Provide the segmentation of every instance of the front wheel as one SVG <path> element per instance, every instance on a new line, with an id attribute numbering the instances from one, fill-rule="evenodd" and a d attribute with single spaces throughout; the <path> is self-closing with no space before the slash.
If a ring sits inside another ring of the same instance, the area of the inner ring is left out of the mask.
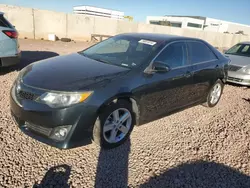
<path id="1" fill-rule="evenodd" d="M 222 81 L 221 80 L 217 80 L 219 81 L 216 81 L 212 88 L 210 90 L 207 97 L 207 102 L 203 105 L 207 107 L 212 107 L 216 106 L 220 99 L 223 91 L 224 85 Z"/>
<path id="2" fill-rule="evenodd" d="M 119 100 L 115 103 L 113 103 L 105 108 L 99 115 L 94 126 L 93 133 L 93 138 L 94 142 L 98 144 L 100 146 L 107 149 L 116 147 L 120 145 L 125 142 L 128 138 L 134 126 L 134 119 L 135 121 L 134 115 L 132 109 L 132 104 L 129 102 L 125 100 Z"/>

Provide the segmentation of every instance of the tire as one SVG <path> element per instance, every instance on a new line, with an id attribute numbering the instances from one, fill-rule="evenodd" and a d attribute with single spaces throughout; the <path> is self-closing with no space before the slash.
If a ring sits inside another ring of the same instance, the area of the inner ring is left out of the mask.
<path id="1" fill-rule="evenodd" d="M 113 103 L 108 106 L 104 109 L 100 113 L 95 123 L 93 130 L 93 139 L 96 144 L 105 149 L 111 149 L 119 146 L 125 142 L 129 137 L 133 129 L 135 122 L 135 116 L 132 109 L 132 103 L 126 100 L 119 100 L 115 103 Z M 126 127 L 125 131 L 123 130 L 126 134 L 122 132 L 121 132 L 119 128 L 118 129 L 117 135 L 121 134 L 122 139 L 118 137 L 115 142 L 111 142 L 107 140 L 112 140 L 113 139 L 108 139 L 109 136 L 111 138 L 112 131 L 115 131 L 114 128 L 112 130 L 108 131 L 105 134 L 104 126 L 108 124 L 108 125 L 117 126 L 121 126 Z M 124 117 L 126 111 L 126 115 L 131 116 L 122 124 L 117 123 L 117 125 L 115 125 L 111 122 L 116 118 L 113 117 L 113 113 L 118 110 L 119 117 Z M 126 124 L 127 125 L 131 124 L 129 125 L 131 126 L 122 126 Z"/>
<path id="2" fill-rule="evenodd" d="M 71 39 L 69 38 L 61 38 L 61 41 L 64 42 L 71 42 Z"/>
<path id="3" fill-rule="evenodd" d="M 217 80 L 213 86 L 211 88 L 209 92 L 207 97 L 207 101 L 203 104 L 203 106 L 211 108 L 217 105 L 220 100 L 221 96 L 223 92 L 224 85 L 222 81 L 221 80 Z M 213 101 L 212 98 L 213 92 L 215 88 L 216 87 L 219 86 L 220 88 L 220 94 L 217 95 L 218 97 L 216 101 Z"/>

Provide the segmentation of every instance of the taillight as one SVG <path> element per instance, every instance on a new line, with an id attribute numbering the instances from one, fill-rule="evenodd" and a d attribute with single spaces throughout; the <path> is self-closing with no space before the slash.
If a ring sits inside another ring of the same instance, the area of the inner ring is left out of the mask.
<path id="1" fill-rule="evenodd" d="M 1 31 L 6 35 L 11 38 L 18 38 L 18 33 L 15 31 L 5 30 Z"/>

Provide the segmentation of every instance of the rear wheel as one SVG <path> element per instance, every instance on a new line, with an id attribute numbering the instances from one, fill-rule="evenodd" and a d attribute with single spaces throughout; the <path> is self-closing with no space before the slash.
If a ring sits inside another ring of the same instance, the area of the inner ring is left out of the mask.
<path id="1" fill-rule="evenodd" d="M 113 148 L 118 146 L 125 142 L 133 129 L 134 125 L 134 120 L 135 120 L 132 109 L 132 104 L 129 102 L 125 100 L 119 100 L 115 103 L 113 103 L 105 108 L 99 115 L 99 116 L 94 126 L 93 135 L 93 139 L 95 143 L 104 148 Z"/>
<path id="2" fill-rule="evenodd" d="M 207 97 L 207 102 L 203 105 L 207 107 L 212 107 L 216 106 L 220 99 L 223 91 L 224 85 L 222 81 L 220 80 L 218 80 L 213 86 L 210 90 Z"/>

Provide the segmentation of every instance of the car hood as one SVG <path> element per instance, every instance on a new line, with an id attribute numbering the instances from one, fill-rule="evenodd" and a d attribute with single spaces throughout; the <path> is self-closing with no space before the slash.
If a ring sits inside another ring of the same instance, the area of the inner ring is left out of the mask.
<path id="1" fill-rule="evenodd" d="M 56 57 L 36 62 L 28 66 L 22 70 L 22 74 L 20 75 L 21 81 L 25 84 L 30 86 L 48 90 L 67 91 L 76 91 L 85 89 L 91 86 L 101 82 L 105 80 L 110 80 L 116 77 L 128 72 L 130 69 L 100 62 L 95 60 L 90 59 L 84 56 L 77 53 L 68 55 Z"/>
<path id="2" fill-rule="evenodd" d="M 243 56 L 233 55 L 225 54 L 225 56 L 229 58 L 231 61 L 230 65 L 231 64 L 241 66 L 241 67 L 250 66 L 250 57 Z"/>

